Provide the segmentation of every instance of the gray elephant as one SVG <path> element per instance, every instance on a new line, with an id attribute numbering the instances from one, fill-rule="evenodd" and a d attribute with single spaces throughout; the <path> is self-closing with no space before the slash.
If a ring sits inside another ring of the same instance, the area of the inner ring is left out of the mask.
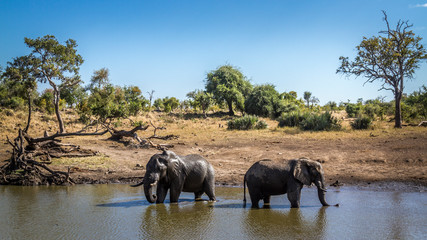
<path id="1" fill-rule="evenodd" d="M 248 188 L 252 204 L 252 208 L 259 208 L 258 202 L 263 199 L 265 208 L 270 202 L 270 195 L 277 195 L 286 194 L 289 200 L 292 208 L 298 208 L 300 204 L 301 189 L 303 188 L 303 185 L 310 185 L 313 183 L 318 187 L 318 196 L 320 201 L 323 206 L 329 206 L 325 200 L 324 173 L 320 163 L 306 159 L 287 160 L 275 161 L 266 159 L 257 162 L 250 167 L 244 177 L 244 205 L 246 205 L 246 183 Z"/>
<path id="2" fill-rule="evenodd" d="M 207 194 L 210 201 L 215 201 L 215 174 L 214 169 L 210 163 L 200 155 L 195 154 L 184 156 L 179 156 L 171 151 L 163 151 L 163 154 L 156 154 L 151 157 L 146 166 L 146 173 L 142 182 L 132 186 L 138 186 L 144 184 L 144 190 L 147 200 L 151 203 L 163 203 L 166 197 L 168 191 L 170 188 L 170 202 L 172 203 L 177 202 L 182 191 L 187 192 L 194 192 L 196 201 L 200 199 L 203 193 Z M 152 188 L 157 187 L 156 192 L 157 196 L 153 194 Z"/>

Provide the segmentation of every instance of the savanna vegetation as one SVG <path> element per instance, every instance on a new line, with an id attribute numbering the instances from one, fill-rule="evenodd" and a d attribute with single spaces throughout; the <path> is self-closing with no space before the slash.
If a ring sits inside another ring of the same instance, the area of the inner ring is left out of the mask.
<path id="1" fill-rule="evenodd" d="M 226 126 L 229 131 L 253 129 L 270 132 L 280 131 L 294 133 L 328 131 L 350 131 L 364 129 L 374 130 L 380 128 L 389 121 L 394 121 L 394 128 L 411 125 L 418 126 L 427 120 L 427 87 L 423 85 L 419 90 L 407 94 L 403 92 L 404 80 L 413 78 L 415 70 L 427 56 L 426 51 L 421 44 L 421 39 L 410 30 L 412 26 L 405 22 L 399 21 L 395 29 L 391 29 L 384 13 L 387 30 L 382 32 L 380 36 L 367 38 L 357 47 L 357 56 L 353 62 L 345 57 L 340 57 L 341 65 L 336 72 L 348 75 L 364 76 L 368 82 L 383 81 L 383 89 L 392 91 L 395 97 L 393 101 L 388 102 L 381 98 L 367 100 L 359 99 L 356 103 L 346 102 L 329 102 L 324 105 L 319 104 L 320 100 L 307 90 L 301 98 L 295 91 L 281 92 L 272 84 L 253 85 L 237 67 L 228 64 L 220 66 L 206 74 L 205 89 L 197 89 L 188 93 L 186 100 L 180 100 L 172 96 L 154 99 L 155 91 L 134 86 L 116 86 L 110 83 L 109 69 L 105 68 L 95 70 L 88 84 L 84 84 L 79 74 L 79 68 L 84 61 L 82 56 L 77 53 L 77 42 L 71 39 L 61 43 L 52 35 L 32 39 L 26 38 L 25 43 L 31 52 L 27 55 L 18 57 L 11 60 L 4 69 L 0 67 L 0 113 L 3 117 L 1 121 L 12 115 L 26 124 L 13 128 L 18 136 L 14 139 L 6 139 L 12 150 L 12 155 L 1 168 L 0 172 L 3 184 L 40 184 L 74 182 L 70 177 L 70 171 L 55 171 L 46 166 L 43 162 L 50 162 L 52 157 L 93 156 L 91 151 L 82 151 L 80 146 L 61 144 L 61 138 L 72 136 L 97 136 L 109 133 L 112 140 L 121 141 L 127 136 L 136 140 L 138 146 L 165 147 L 172 145 L 161 145 L 153 143 L 152 139 L 176 139 L 179 135 L 158 136 L 155 131 L 165 129 L 153 123 L 156 119 L 140 118 L 153 113 L 173 116 L 171 122 L 180 120 L 207 121 L 218 119 L 218 128 Z M 40 129 L 33 129 L 32 118 L 35 112 L 39 119 L 49 122 L 55 119 L 55 125 L 43 130 L 43 135 L 35 138 L 29 134 L 41 134 Z M 154 130 L 154 134 L 144 139 L 137 135 L 137 131 L 144 130 L 151 126 Z M 41 180 L 24 182 L 18 179 L 22 175 L 32 179 L 35 173 Z M 39 83 L 48 83 L 50 87 L 41 91 Z M 70 127 L 74 124 L 79 124 L 80 128 Z M 129 130 L 116 130 L 125 127 Z M 67 121 L 62 118 L 65 113 Z"/>

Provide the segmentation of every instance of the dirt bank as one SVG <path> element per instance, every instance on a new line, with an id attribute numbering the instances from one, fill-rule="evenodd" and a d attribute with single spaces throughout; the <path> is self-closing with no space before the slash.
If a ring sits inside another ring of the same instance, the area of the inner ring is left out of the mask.
<path id="1" fill-rule="evenodd" d="M 168 119 L 158 120 L 157 125 L 164 125 L 167 129 L 162 133 L 180 135 L 179 139 L 168 141 L 154 140 L 158 143 L 168 143 L 176 146 L 171 150 L 181 155 L 192 154 L 200 154 L 207 158 L 213 165 L 216 171 L 216 181 L 218 185 L 242 185 L 244 174 L 253 163 L 264 158 L 277 159 L 290 159 L 304 157 L 321 162 L 324 168 L 327 185 L 338 182 L 340 184 L 366 186 L 388 182 L 409 183 L 413 186 L 427 187 L 427 129 L 422 127 L 406 127 L 402 129 L 394 129 L 388 126 L 382 127 L 376 130 L 360 131 L 354 131 L 348 130 L 336 132 L 304 132 L 294 129 L 278 129 L 275 122 L 268 120 L 270 128 L 266 130 L 248 131 L 228 131 L 224 126 L 228 118 L 191 119 L 187 120 L 173 117 Z M 82 137 L 64 138 L 62 142 L 67 142 L 98 151 L 100 155 L 90 158 L 54 159 L 50 167 L 64 170 L 71 166 L 72 179 L 80 183 L 127 183 L 139 181 L 145 172 L 144 167 L 151 156 L 159 151 L 155 149 L 141 149 L 129 147 L 124 144 L 107 140 L 109 135 L 94 137 Z M 0 149 L 0 160 L 4 161 L 8 157 L 9 145 L 2 145 Z M 152 134 L 152 129 L 138 133 L 142 138 Z"/>

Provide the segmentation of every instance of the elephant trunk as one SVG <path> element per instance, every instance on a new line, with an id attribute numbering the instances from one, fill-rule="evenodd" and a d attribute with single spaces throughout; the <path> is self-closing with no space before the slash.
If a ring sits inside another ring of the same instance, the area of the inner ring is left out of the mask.
<path id="1" fill-rule="evenodd" d="M 147 201 L 151 203 L 155 203 L 157 199 L 157 197 L 156 195 L 151 192 L 153 192 L 152 189 L 157 185 L 157 181 L 151 184 L 147 181 L 148 182 L 144 182 L 144 190 Z"/>
<path id="2" fill-rule="evenodd" d="M 331 206 L 326 202 L 325 198 L 325 194 L 326 190 L 324 186 L 323 180 L 318 180 L 320 181 L 316 181 L 315 184 L 317 186 L 318 192 L 318 196 L 320 201 L 323 206 Z"/>

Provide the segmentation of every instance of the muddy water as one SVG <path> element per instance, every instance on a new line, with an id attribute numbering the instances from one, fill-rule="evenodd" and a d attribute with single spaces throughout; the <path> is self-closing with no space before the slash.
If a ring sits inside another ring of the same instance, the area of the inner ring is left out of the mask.
<path id="1" fill-rule="evenodd" d="M 408 192 L 362 191 L 349 188 L 333 189 L 327 192 L 326 198 L 331 203 L 340 203 L 340 207 L 322 207 L 317 198 L 316 188 L 303 189 L 300 209 L 291 209 L 285 196 L 273 197 L 270 209 L 250 209 L 250 200 L 247 208 L 242 208 L 242 188 L 216 188 L 216 194 L 219 201 L 214 203 L 204 202 L 194 202 L 192 194 L 182 193 L 179 204 L 149 204 L 142 195 L 142 188 L 131 188 L 126 185 L 83 185 L 68 187 L 26 187 L 0 186 L 0 239 L 295 239 L 427 239 L 427 193 Z"/>

